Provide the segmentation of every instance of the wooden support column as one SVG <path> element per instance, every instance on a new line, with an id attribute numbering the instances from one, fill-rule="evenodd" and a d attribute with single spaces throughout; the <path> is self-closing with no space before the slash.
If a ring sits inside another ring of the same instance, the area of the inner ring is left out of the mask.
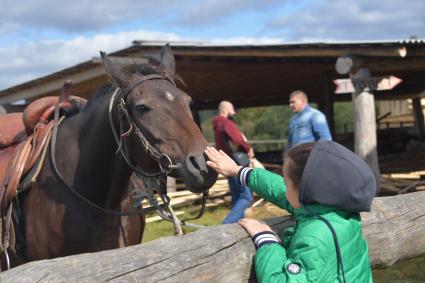
<path id="1" fill-rule="evenodd" d="M 420 97 L 416 97 L 412 99 L 412 105 L 415 122 L 415 125 L 417 129 L 421 139 L 422 141 L 425 137 L 425 133 L 424 116 Z"/>
<path id="2" fill-rule="evenodd" d="M 356 154 L 360 156 L 371 168 L 376 178 L 377 186 L 377 192 L 379 192 L 380 172 L 378 160 L 377 147 L 376 118 L 375 107 L 375 103 L 373 94 L 370 90 L 371 88 L 367 81 L 370 76 L 370 69 L 364 68 L 365 64 L 363 59 L 354 55 L 350 55 L 348 56 L 342 56 L 337 59 L 335 67 L 336 70 L 340 75 L 349 74 L 350 76 L 354 91 L 352 94 L 352 98 L 354 125 L 354 146 Z"/>
<path id="3" fill-rule="evenodd" d="M 359 86 L 352 95 L 353 108 L 354 128 L 354 141 L 355 153 L 359 155 L 370 166 L 376 177 L 378 193 L 379 190 L 380 173 L 377 150 L 376 116 L 375 109 L 375 103 L 373 94 L 369 91 L 365 91 L 363 87 Z M 370 71 L 365 68 L 360 68 L 356 73 L 350 73 L 350 78 L 356 80 L 362 80 L 370 77 Z"/>

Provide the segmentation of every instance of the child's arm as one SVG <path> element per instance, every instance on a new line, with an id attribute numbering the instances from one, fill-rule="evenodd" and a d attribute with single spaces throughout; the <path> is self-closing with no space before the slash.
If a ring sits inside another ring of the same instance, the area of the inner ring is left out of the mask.
<path id="1" fill-rule="evenodd" d="M 318 243 L 317 239 L 304 239 L 289 258 L 285 249 L 278 243 L 267 243 L 258 246 L 254 236 L 254 240 L 258 249 L 255 258 L 255 265 L 256 275 L 259 282 L 326 282 L 331 281 L 334 276 L 331 268 L 335 267 L 331 264 L 326 265 L 327 250 L 321 249 L 322 243 Z"/>
<path id="2" fill-rule="evenodd" d="M 336 269 L 335 257 L 329 256 L 329 251 L 335 252 L 331 249 L 329 250 L 329 245 L 333 245 L 331 240 L 327 245 L 320 239 L 313 236 L 302 235 L 294 236 L 291 242 L 291 251 L 290 256 L 281 244 L 279 239 L 269 226 L 266 224 L 254 219 L 244 218 L 238 222 L 248 233 L 252 238 L 257 250 L 255 260 L 255 266 L 257 278 L 259 282 L 334 282 Z"/>
<path id="3" fill-rule="evenodd" d="M 226 153 L 221 150 L 219 151 L 212 147 L 207 147 L 205 153 L 209 159 L 206 164 L 219 173 L 225 176 L 237 176 L 242 185 L 247 185 L 259 195 L 268 201 L 292 213 L 293 213 L 293 209 L 289 204 L 285 196 L 286 188 L 283 179 L 280 175 L 275 174 L 263 169 L 253 169 L 251 168 L 238 166 Z"/>
<path id="4" fill-rule="evenodd" d="M 248 186 L 256 193 L 263 198 L 268 201 L 286 210 L 291 213 L 293 213 L 293 208 L 289 203 L 286 198 L 286 188 L 282 176 L 271 172 L 264 169 L 253 169 L 248 167 L 244 167 L 239 170 L 238 177 L 239 182 L 243 185 Z"/>

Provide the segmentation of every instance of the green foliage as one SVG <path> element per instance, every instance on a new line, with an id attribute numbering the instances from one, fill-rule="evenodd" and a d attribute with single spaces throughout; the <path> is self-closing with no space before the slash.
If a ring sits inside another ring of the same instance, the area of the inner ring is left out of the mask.
<path id="1" fill-rule="evenodd" d="M 352 103 L 350 102 L 336 102 L 338 103 L 334 103 L 334 114 L 335 132 L 338 133 L 345 133 L 345 127 L 347 131 L 350 132 L 353 130 L 353 116 Z"/>
<path id="2" fill-rule="evenodd" d="M 335 133 L 353 132 L 353 126 L 354 122 L 353 115 L 352 102 L 335 102 L 334 105 L 334 117 L 335 129 Z M 379 105 L 377 102 L 375 105 L 375 113 L 379 114 Z"/>
<path id="3" fill-rule="evenodd" d="M 281 106 L 259 107 L 242 109 L 238 112 L 236 121 L 249 140 L 283 139 L 287 137 L 288 127 L 289 121 L 292 114 L 291 109 L 287 106 L 279 105 Z"/>
<path id="4" fill-rule="evenodd" d="M 293 111 L 287 106 L 271 106 L 269 107 L 265 107 L 245 108 L 238 111 L 236 117 L 236 122 L 242 131 L 249 140 L 281 139 L 287 138 L 288 124 Z M 213 117 L 217 113 L 214 111 L 201 111 L 200 115 L 201 117 L 201 126 L 204 134 L 209 142 L 214 142 L 214 137 L 212 121 Z"/>

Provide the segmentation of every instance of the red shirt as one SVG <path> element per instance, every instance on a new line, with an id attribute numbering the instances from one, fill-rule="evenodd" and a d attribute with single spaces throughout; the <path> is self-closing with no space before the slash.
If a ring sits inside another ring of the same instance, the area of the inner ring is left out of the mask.
<path id="1" fill-rule="evenodd" d="M 232 142 L 237 148 L 239 150 L 248 153 L 251 147 L 246 141 L 237 125 L 231 120 L 221 115 L 216 115 L 213 120 L 213 125 L 215 137 L 215 143 L 218 150 L 222 150 L 228 154 L 231 154 L 225 144 L 224 138 L 225 138 L 224 132 L 226 133 L 228 138 L 228 142 Z"/>

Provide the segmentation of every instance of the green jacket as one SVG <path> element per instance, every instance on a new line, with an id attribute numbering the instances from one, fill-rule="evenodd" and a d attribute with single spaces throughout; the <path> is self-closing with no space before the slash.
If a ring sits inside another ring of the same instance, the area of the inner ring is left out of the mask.
<path id="1" fill-rule="evenodd" d="M 311 216 L 304 208 L 293 209 L 285 197 L 286 188 L 283 181 L 283 177 L 262 169 L 253 169 L 247 180 L 248 186 L 255 192 L 266 200 L 293 214 L 297 225 L 284 231 L 282 243 L 272 243 L 263 245 L 257 250 L 255 260 L 255 267 L 257 278 L 260 282 L 343 282 L 338 270 L 335 244 L 330 230 L 324 222 Z M 307 206 L 310 210 L 320 215 L 330 222 L 336 233 L 341 252 L 346 282 L 373 282 L 367 244 L 362 235 L 361 221 L 359 213 L 351 213 L 329 206 L 317 204 Z"/>

